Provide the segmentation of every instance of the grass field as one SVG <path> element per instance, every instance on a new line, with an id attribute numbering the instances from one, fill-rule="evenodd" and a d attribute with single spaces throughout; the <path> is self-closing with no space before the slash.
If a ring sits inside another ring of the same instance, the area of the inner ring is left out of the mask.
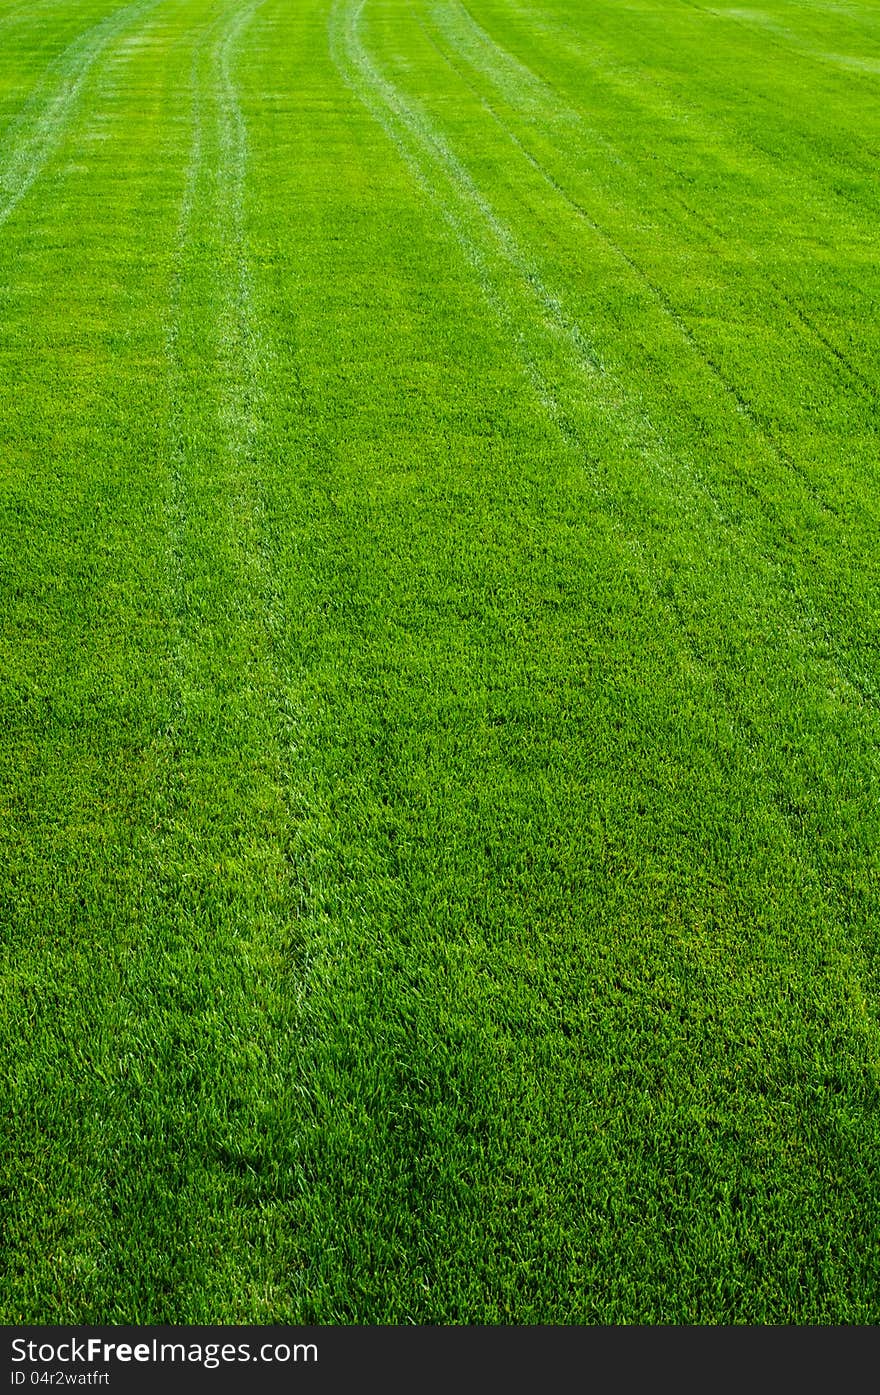
<path id="1" fill-rule="evenodd" d="M 2 563 L 0 838 L 3 1322 L 508 1323 L 875 1323 L 880 1321 L 880 491 L 878 487 L 880 16 L 876 1 L 762 0 L 762 9 L 644 0 L 0 0 L 0 555 Z"/>

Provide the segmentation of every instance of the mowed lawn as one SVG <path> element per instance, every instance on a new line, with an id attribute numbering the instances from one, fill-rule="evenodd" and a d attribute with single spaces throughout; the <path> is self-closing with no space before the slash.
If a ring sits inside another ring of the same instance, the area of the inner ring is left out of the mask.
<path id="1" fill-rule="evenodd" d="M 0 799 L 2 1320 L 8 1323 L 874 1323 L 880 1321 L 880 463 L 878 459 L 880 11 L 867 1 L 759 0 L 762 9 L 644 0 L 0 0 L 0 535 L 2 639 Z"/>

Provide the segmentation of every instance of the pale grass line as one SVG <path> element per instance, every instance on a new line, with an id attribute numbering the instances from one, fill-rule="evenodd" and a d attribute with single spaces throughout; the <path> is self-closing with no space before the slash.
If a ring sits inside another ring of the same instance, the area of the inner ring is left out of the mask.
<path id="1" fill-rule="evenodd" d="M 180 733 L 185 721 L 185 667 L 182 654 L 184 613 L 186 608 L 186 589 L 184 579 L 183 538 L 187 512 L 185 473 L 186 445 L 181 406 L 183 391 L 181 356 L 179 342 L 186 248 L 191 226 L 197 185 L 203 163 L 203 133 L 202 100 L 198 76 L 198 47 L 193 54 L 190 72 L 192 134 L 172 258 L 172 277 L 165 345 L 166 366 L 170 397 L 169 410 L 169 460 L 170 494 L 167 504 L 169 544 L 168 583 L 176 631 L 173 659 L 175 679 L 174 708 L 170 737 Z"/>
<path id="2" fill-rule="evenodd" d="M 279 649 L 286 616 L 266 542 L 266 517 L 257 456 L 258 435 L 268 404 L 266 380 L 278 363 L 276 348 L 263 332 L 248 249 L 246 201 L 250 155 L 247 125 L 238 95 L 232 68 L 236 49 L 265 0 L 256 0 L 239 10 L 215 48 L 211 61 L 215 78 L 222 157 L 218 173 L 225 196 L 234 279 L 224 285 L 224 304 L 220 319 L 221 336 L 234 383 L 223 421 L 230 458 L 242 477 L 237 503 L 244 550 L 253 568 L 253 601 L 259 608 L 258 622 L 264 627 L 265 642 L 257 661 L 263 669 L 259 679 L 266 693 L 268 716 L 275 733 L 280 765 L 278 778 L 287 834 L 283 850 L 293 902 L 290 910 L 296 919 L 307 913 L 308 894 L 298 855 L 304 838 L 299 829 L 313 812 L 304 791 L 303 778 L 292 779 L 294 767 L 302 775 L 308 754 L 300 716 L 281 668 Z M 299 1012 L 305 1014 L 308 987 L 318 949 L 308 944 L 300 957 L 300 971 L 295 983 Z"/>

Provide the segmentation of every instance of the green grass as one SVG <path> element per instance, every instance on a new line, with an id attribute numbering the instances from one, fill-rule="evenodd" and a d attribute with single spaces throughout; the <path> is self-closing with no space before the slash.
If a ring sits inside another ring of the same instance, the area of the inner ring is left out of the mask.
<path id="1" fill-rule="evenodd" d="M 880 963 L 880 602 L 878 481 L 880 14 L 875 5 L 769 0 L 760 11 L 660 0 L 134 0 L 0 0 L 0 552 L 2 587 L 1 793 L 3 1322 L 874 1323 L 880 1320 Z"/>

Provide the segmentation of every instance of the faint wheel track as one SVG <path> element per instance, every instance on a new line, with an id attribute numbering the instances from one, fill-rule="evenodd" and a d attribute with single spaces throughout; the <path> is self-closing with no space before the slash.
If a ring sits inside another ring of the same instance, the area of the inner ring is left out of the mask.
<path id="1" fill-rule="evenodd" d="M 247 8 L 222 10 L 204 29 L 194 51 L 191 68 L 192 133 L 172 262 L 172 277 L 165 357 L 170 387 L 169 429 L 169 588 L 180 634 L 184 631 L 187 608 L 184 557 L 182 539 L 188 509 L 186 501 L 186 464 L 189 450 L 183 413 L 184 367 L 179 343 L 184 293 L 186 253 L 201 177 L 207 169 L 222 191 L 220 228 L 232 270 L 232 284 L 222 276 L 223 266 L 215 268 L 214 284 L 220 307 L 218 317 L 223 361 L 231 382 L 230 396 L 222 405 L 221 431 L 237 475 L 244 482 L 260 415 L 262 366 L 265 358 L 256 328 L 250 272 L 246 255 L 244 201 L 247 165 L 247 132 L 232 80 L 230 66 L 232 49 L 264 0 L 254 0 Z M 209 105 L 213 106 L 218 128 L 220 158 L 213 167 L 204 149 Z M 245 540 L 253 554 L 256 522 L 254 492 L 248 488 L 241 519 L 247 525 Z M 186 719 L 178 698 L 183 686 L 183 665 L 178 653 L 175 663 L 178 681 L 177 726 Z M 212 97 L 203 96 L 204 85 L 208 85 Z"/>
<path id="2" fill-rule="evenodd" d="M 238 14 L 216 53 L 222 131 L 229 155 L 231 230 L 238 279 L 231 302 L 238 328 L 240 373 L 235 411 L 236 422 L 230 433 L 230 446 L 240 463 L 250 460 L 253 467 L 258 429 L 267 405 L 266 382 L 269 369 L 277 363 L 276 349 L 261 328 L 253 277 L 248 255 L 245 194 L 249 154 L 247 126 L 237 94 L 231 66 L 234 48 L 266 0 L 254 0 Z M 260 480 L 254 478 L 244 504 L 249 522 L 251 556 L 254 562 L 265 645 L 266 684 L 281 762 L 286 831 L 284 850 L 288 882 L 295 895 L 297 917 L 303 914 L 310 896 L 302 869 L 295 830 L 312 811 L 302 788 L 304 742 L 300 716 L 289 696 L 280 664 L 279 651 L 286 609 L 272 575 L 272 565 L 267 545 L 264 493 Z M 299 1007 L 303 1011 L 312 949 L 298 956 L 303 967 L 299 988 Z M 293 780 L 294 757 L 301 778 Z M 291 377 L 298 382 L 298 367 L 294 365 Z"/>
<path id="3" fill-rule="evenodd" d="M 183 698 L 184 670 L 181 647 L 186 607 L 183 537 L 187 508 L 185 476 L 186 443 L 181 405 L 183 397 L 183 367 L 179 342 L 183 292 L 185 251 L 190 232 L 197 184 L 203 161 L 203 134 L 202 101 L 198 78 L 198 46 L 194 51 L 190 72 L 192 134 L 172 258 L 172 277 L 165 345 L 166 370 L 169 386 L 169 462 L 170 490 L 167 508 L 169 545 L 168 586 L 175 627 L 173 651 L 174 689 L 172 696 L 172 721 L 167 735 L 174 749 L 178 746 L 186 717 Z"/>
<path id="4" fill-rule="evenodd" d="M 274 360 L 274 351 L 261 330 L 247 248 L 246 211 L 245 198 L 249 157 L 247 128 L 232 76 L 231 63 L 234 49 L 265 0 L 254 0 L 237 13 L 215 48 L 212 61 L 217 98 L 221 145 L 224 156 L 220 177 L 227 189 L 226 207 L 229 215 L 229 243 L 234 279 L 227 292 L 221 319 L 226 357 L 233 368 L 234 388 L 224 423 L 231 456 L 244 477 L 246 464 L 253 461 L 257 434 L 265 409 L 265 382 L 268 365 Z M 258 481 L 252 481 L 246 496 L 241 497 L 242 516 L 250 539 L 251 553 L 258 566 L 270 651 L 274 651 L 277 634 L 277 599 L 271 596 L 270 571 L 263 543 L 263 503 Z M 270 652 L 273 680 L 276 692 L 280 690 L 280 677 Z"/>
<path id="5" fill-rule="evenodd" d="M 276 360 L 276 350 L 262 329 L 248 249 L 246 202 L 249 160 L 248 130 L 232 73 L 236 48 L 266 0 L 252 2 L 221 17 L 222 28 L 205 61 L 215 105 L 220 159 L 213 173 L 218 187 L 223 260 L 215 275 L 215 315 L 228 394 L 220 409 L 218 424 L 237 485 L 233 503 L 249 594 L 241 598 L 255 635 L 251 684 L 265 694 L 266 722 L 273 735 L 279 766 L 278 778 L 285 811 L 282 853 L 296 914 L 301 914 L 308 899 L 298 852 L 298 828 L 310 812 L 301 779 L 293 779 L 294 766 L 301 771 L 304 747 L 300 719 L 285 683 L 279 655 L 285 612 L 268 546 L 263 482 L 257 457 L 258 435 L 267 407 L 267 378 Z M 305 986 L 299 982 L 299 1003 L 303 1007 Z M 300 957 L 308 966 L 310 951 Z"/>
<path id="6" fill-rule="evenodd" d="M 13 122 L 6 136 L 11 145 L 10 152 L 0 164 L 0 229 L 27 194 L 59 146 L 69 125 L 79 96 L 94 64 L 113 40 L 131 24 L 160 4 L 163 0 L 133 0 L 78 36 L 50 66 L 47 74 Z"/>
<path id="7" fill-rule="evenodd" d="M 248 158 L 247 130 L 232 78 L 230 66 L 232 51 L 264 0 L 254 1 L 238 11 L 215 48 L 212 59 L 217 96 L 224 164 L 220 174 L 227 184 L 230 221 L 230 245 L 235 267 L 235 284 L 229 306 L 237 340 L 236 358 L 240 368 L 239 396 L 230 443 L 236 458 L 244 459 L 252 451 L 261 395 L 261 367 L 267 351 L 258 330 L 251 275 L 246 249 L 245 198 Z"/>

